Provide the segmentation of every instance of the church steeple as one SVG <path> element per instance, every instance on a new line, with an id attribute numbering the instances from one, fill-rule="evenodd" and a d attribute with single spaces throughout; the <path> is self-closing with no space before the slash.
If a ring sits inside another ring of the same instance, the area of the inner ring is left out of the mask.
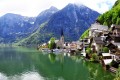
<path id="1" fill-rule="evenodd" d="M 61 30 L 61 36 L 60 41 L 63 49 L 64 45 L 64 38 L 63 27 Z"/>
<path id="2" fill-rule="evenodd" d="M 63 31 L 63 27 L 61 30 L 61 36 L 64 36 Z"/>

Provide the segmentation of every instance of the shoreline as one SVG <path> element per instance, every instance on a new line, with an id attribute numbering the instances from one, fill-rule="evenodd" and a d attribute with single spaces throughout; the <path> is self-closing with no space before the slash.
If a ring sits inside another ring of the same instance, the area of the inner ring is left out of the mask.
<path id="1" fill-rule="evenodd" d="M 81 53 L 79 53 L 79 56 L 82 57 L 84 57 L 82 58 L 86 61 L 89 61 L 91 64 L 91 62 L 96 64 L 97 63 L 101 65 L 103 69 L 108 71 L 114 74 L 116 74 L 117 70 L 117 69 L 111 66 L 107 69 L 104 65 L 103 67 L 102 60 L 96 61 L 92 61 L 84 56 L 83 53 L 81 56 Z M 56 50 L 61 50 L 61 53 L 67 53 L 63 56 L 69 55 L 67 56 L 78 56 L 76 51 L 73 55 L 73 53 L 62 51 L 66 49 L 58 49 Z M 57 54 L 54 52 L 54 48 L 52 52 L 51 50 L 47 48 L 48 50 L 47 54 L 48 53 L 54 53 Z M 42 51 L 42 50 L 39 49 L 39 51 Z M 60 52 L 56 53 L 59 54 L 59 53 Z M 45 51 L 43 51 L 43 52 L 44 52 Z"/>

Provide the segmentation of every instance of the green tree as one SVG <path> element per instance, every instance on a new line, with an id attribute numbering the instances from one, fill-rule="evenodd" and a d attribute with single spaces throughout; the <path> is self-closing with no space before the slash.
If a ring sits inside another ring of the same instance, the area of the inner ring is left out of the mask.
<path id="1" fill-rule="evenodd" d="M 120 23 L 120 18 L 117 18 L 116 24 L 119 25 Z"/>
<path id="2" fill-rule="evenodd" d="M 116 71 L 116 75 L 114 79 L 115 80 L 120 80 L 120 64 L 117 72 Z"/>
<path id="3" fill-rule="evenodd" d="M 97 53 L 93 53 L 91 58 L 91 62 L 92 61 L 98 62 L 99 61 L 99 57 L 98 57 Z"/>
<path id="4" fill-rule="evenodd" d="M 92 52 L 91 48 L 87 48 L 86 51 L 86 53 L 91 54 L 89 53 L 93 53 Z"/>
<path id="5" fill-rule="evenodd" d="M 116 24 L 117 19 L 118 15 L 116 12 L 113 14 L 112 23 L 115 24 Z"/>
<path id="6" fill-rule="evenodd" d="M 103 49 L 103 52 L 108 53 L 109 51 L 108 47 L 103 47 L 102 51 Z"/>
<path id="7" fill-rule="evenodd" d="M 101 24 L 105 23 L 104 22 L 104 14 L 103 16 L 99 16 L 98 19 L 98 20 L 100 23 Z"/>
<path id="8" fill-rule="evenodd" d="M 49 49 L 55 49 L 56 47 L 55 38 L 52 37 L 50 40 L 49 45 Z"/>
<path id="9" fill-rule="evenodd" d="M 117 0 L 114 5 L 113 8 L 120 4 L 120 0 Z"/>
<path id="10" fill-rule="evenodd" d="M 98 22 L 100 22 L 100 24 L 105 25 L 107 25 L 109 27 L 112 25 L 110 24 L 115 24 L 119 25 L 120 23 L 120 0 L 117 0 L 113 7 L 112 8 L 112 9 L 106 12 L 98 17 Z"/>
<path id="11" fill-rule="evenodd" d="M 104 22 L 103 25 L 108 25 L 107 22 Z"/>
<path id="12" fill-rule="evenodd" d="M 88 37 L 89 35 L 89 29 L 88 29 L 81 35 L 80 39 L 83 39 Z"/>

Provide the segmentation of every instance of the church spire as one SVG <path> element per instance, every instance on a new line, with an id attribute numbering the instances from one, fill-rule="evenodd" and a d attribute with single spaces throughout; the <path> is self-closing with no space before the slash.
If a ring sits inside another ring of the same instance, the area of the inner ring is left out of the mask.
<path id="1" fill-rule="evenodd" d="M 64 36 L 63 31 L 63 27 L 61 30 L 61 36 Z"/>
<path id="2" fill-rule="evenodd" d="M 59 47 L 64 48 L 64 39 L 63 28 L 61 28 L 61 33 L 60 31 L 61 35 L 60 40 L 60 44 L 61 46 Z"/>

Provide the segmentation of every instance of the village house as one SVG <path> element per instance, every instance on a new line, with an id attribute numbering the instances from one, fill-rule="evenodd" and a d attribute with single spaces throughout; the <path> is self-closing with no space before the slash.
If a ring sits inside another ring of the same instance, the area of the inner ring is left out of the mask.
<path id="1" fill-rule="evenodd" d="M 112 60 L 116 61 L 116 56 L 115 55 L 110 53 L 110 50 L 109 53 L 102 53 L 103 60 L 105 64 L 106 65 L 110 64 L 112 61 Z"/>
<path id="2" fill-rule="evenodd" d="M 111 43 L 115 45 L 119 48 L 120 48 L 120 25 L 111 25 L 111 35 L 110 35 L 112 39 L 111 42 Z"/>
<path id="3" fill-rule="evenodd" d="M 101 25 L 97 23 L 93 23 L 95 24 L 92 24 L 89 30 L 89 37 L 97 37 L 101 35 L 99 34 L 103 34 L 101 33 L 108 31 L 108 26 Z"/>
<path id="4" fill-rule="evenodd" d="M 93 24 L 92 24 L 89 30 L 89 37 L 91 38 L 90 43 L 91 41 L 91 46 L 95 46 L 94 47 L 98 54 L 102 52 L 102 49 L 105 45 L 105 40 L 108 33 L 108 26 L 100 25 L 99 23 L 95 23 Z"/>
<path id="5" fill-rule="evenodd" d="M 78 50 L 82 50 L 83 47 L 81 46 L 82 44 L 82 42 L 78 41 L 76 41 L 77 47 Z"/>
<path id="6" fill-rule="evenodd" d="M 102 59 L 103 57 L 102 62 L 102 66 L 106 69 L 108 69 L 110 65 L 113 60 L 116 61 L 116 56 L 112 54 L 111 55 L 109 50 L 109 53 L 102 53 Z"/>
<path id="7" fill-rule="evenodd" d="M 112 54 L 117 54 L 115 55 L 120 56 L 120 25 L 113 25 L 115 24 L 111 25 L 110 30 L 111 30 L 106 38 L 107 46 L 110 50 L 111 50 Z"/>
<path id="8" fill-rule="evenodd" d="M 81 39 L 80 41 L 86 50 L 87 46 L 88 48 L 90 43 L 90 38 L 83 38 L 85 39 Z"/>
<path id="9" fill-rule="evenodd" d="M 70 42 L 70 49 L 73 50 L 77 50 L 77 46 L 76 42 L 72 42 L 71 44 Z"/>
<path id="10" fill-rule="evenodd" d="M 111 27 L 112 35 L 118 37 L 116 36 L 120 36 L 120 25 L 116 25 L 112 24 Z"/>
<path id="11" fill-rule="evenodd" d="M 73 50 L 81 50 L 81 48 L 82 42 L 78 41 L 74 41 L 70 43 L 70 49 Z"/>
<path id="12" fill-rule="evenodd" d="M 102 37 L 94 37 L 93 39 L 92 46 L 95 46 L 95 48 L 98 54 L 101 53 L 105 43 L 103 41 Z"/>
<path id="13" fill-rule="evenodd" d="M 66 49 L 70 49 L 70 42 L 65 42 L 64 45 L 65 50 Z"/>

